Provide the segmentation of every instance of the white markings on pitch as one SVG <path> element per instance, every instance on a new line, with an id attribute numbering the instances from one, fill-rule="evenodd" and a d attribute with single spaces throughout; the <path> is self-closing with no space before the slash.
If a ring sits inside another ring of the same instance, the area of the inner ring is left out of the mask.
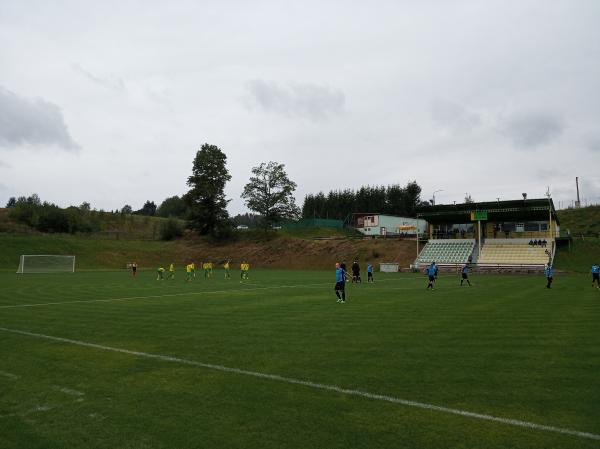
<path id="1" fill-rule="evenodd" d="M 442 406 L 409 400 L 387 395 L 378 394 L 331 385 L 272 374 L 258 372 L 190 360 L 176 357 L 106 346 L 98 344 L 65 338 L 52 336 L 9 328 L 0 327 L 0 331 L 80 346 L 157 360 L 204 368 L 229 373 L 295 385 L 347 395 L 359 397 L 444 413 L 475 419 L 535 430 L 574 436 L 594 440 L 600 440 L 600 435 L 571 429 L 540 424 L 517 419 L 506 418 Z"/>
<path id="2" fill-rule="evenodd" d="M 55 386 L 54 385 L 53 390 L 63 393 L 67 395 L 80 398 L 80 397 L 84 396 L 85 393 L 82 392 L 77 390 L 68 388 L 66 387 Z"/>
<path id="3" fill-rule="evenodd" d="M 0 376 L 3 377 L 13 380 L 17 380 L 19 377 L 19 376 L 5 371 L 1 371 L 0 369 Z"/>
<path id="4" fill-rule="evenodd" d="M 315 288 L 333 285 L 332 281 L 327 283 L 302 284 L 298 285 L 284 285 L 237 289 L 228 289 L 208 291 L 200 291 L 176 293 L 159 295 L 138 296 L 114 298 L 85 300 L 78 300 L 55 302 L 24 304 L 6 305 L 0 306 L 0 309 L 25 308 L 41 307 L 48 306 L 71 304 L 107 302 L 125 301 L 149 299 L 154 299 L 172 297 L 187 296 L 209 294 L 236 293 L 250 292 L 275 289 L 306 288 Z M 403 279 L 390 279 L 378 281 L 383 282 L 396 281 L 416 278 L 407 278 Z"/>

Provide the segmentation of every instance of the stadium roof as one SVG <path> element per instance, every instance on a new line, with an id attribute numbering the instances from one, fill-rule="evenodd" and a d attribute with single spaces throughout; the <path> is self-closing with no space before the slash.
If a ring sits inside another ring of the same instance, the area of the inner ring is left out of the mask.
<path id="1" fill-rule="evenodd" d="M 499 201 L 472 203 L 466 203 L 447 205 L 423 206 L 416 208 L 417 218 L 422 218 L 431 223 L 467 223 L 471 222 L 471 212 L 487 212 L 488 217 L 488 221 L 495 222 L 520 221 L 547 221 L 550 213 L 552 214 L 552 218 L 558 223 L 558 219 L 552 199 L 545 198 L 541 199 L 525 199 L 506 201 Z"/>

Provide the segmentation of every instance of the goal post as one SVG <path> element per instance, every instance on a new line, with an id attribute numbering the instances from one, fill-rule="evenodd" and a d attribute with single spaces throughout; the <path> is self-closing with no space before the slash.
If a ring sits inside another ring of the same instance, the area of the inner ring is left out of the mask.
<path id="1" fill-rule="evenodd" d="M 40 273 L 73 273 L 75 270 L 75 256 L 55 255 L 21 255 L 17 274 Z"/>

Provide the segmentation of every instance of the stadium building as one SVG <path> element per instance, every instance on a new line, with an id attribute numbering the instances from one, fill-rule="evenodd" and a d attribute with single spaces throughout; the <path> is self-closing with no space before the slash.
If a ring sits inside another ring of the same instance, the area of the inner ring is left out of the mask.
<path id="1" fill-rule="evenodd" d="M 416 237 L 416 235 L 425 233 L 427 230 L 427 224 L 425 220 L 419 219 L 371 213 L 354 213 L 352 220 L 354 224 L 354 228 L 358 231 L 367 236 L 381 236 Z"/>
<path id="2" fill-rule="evenodd" d="M 553 260 L 556 246 L 556 240 L 560 234 L 559 223 L 552 199 L 525 199 L 519 200 L 427 206 L 417 208 L 417 218 L 427 221 L 426 244 L 419 250 L 415 265 L 421 267 L 434 261 L 441 266 L 457 266 L 469 262 L 485 269 L 502 268 L 531 269 L 543 269 L 544 265 Z"/>

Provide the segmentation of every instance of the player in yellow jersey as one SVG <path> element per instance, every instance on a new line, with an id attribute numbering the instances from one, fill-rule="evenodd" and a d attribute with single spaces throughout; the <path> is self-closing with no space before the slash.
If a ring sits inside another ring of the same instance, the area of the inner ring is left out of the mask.
<path id="1" fill-rule="evenodd" d="M 213 271 L 213 263 L 209 261 L 208 263 L 209 277 L 212 277 Z"/>
<path id="2" fill-rule="evenodd" d="M 226 260 L 224 264 L 223 263 L 223 267 L 225 271 L 225 279 L 231 279 L 230 268 L 230 260 Z"/>
<path id="3" fill-rule="evenodd" d="M 174 274 L 175 268 L 174 270 L 174 265 L 172 262 L 169 267 L 169 275 L 168 279 L 174 279 Z"/>
<path id="4" fill-rule="evenodd" d="M 190 282 L 192 279 L 192 264 L 188 264 L 187 266 L 186 264 L 186 282 Z"/>
<path id="5" fill-rule="evenodd" d="M 190 264 L 191 266 L 192 277 L 194 278 L 196 277 L 195 268 L 195 263 L 193 262 Z"/>
<path id="6" fill-rule="evenodd" d="M 204 271 L 204 278 L 207 279 L 208 279 L 209 275 L 209 264 L 208 262 L 204 262 L 202 266 Z"/>

